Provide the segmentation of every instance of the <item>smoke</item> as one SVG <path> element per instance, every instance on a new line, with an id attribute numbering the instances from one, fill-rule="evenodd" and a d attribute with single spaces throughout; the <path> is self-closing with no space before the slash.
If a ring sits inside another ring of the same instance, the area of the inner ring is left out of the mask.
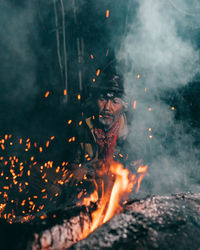
<path id="1" fill-rule="evenodd" d="M 1 69 L 1 89 L 0 93 L 1 107 L 1 128 L 11 127 L 16 132 L 14 119 L 21 121 L 27 125 L 34 120 L 34 124 L 30 124 L 34 129 L 42 126 L 44 122 L 44 113 L 50 114 L 47 103 L 51 96 L 51 90 L 48 100 L 43 100 L 35 98 L 44 94 L 51 87 L 63 91 L 63 86 L 60 77 L 60 71 L 58 62 L 56 32 L 60 35 L 61 56 L 63 59 L 63 37 L 62 30 L 65 19 L 66 39 L 70 41 L 69 62 L 70 69 L 68 73 L 75 74 L 73 60 L 76 55 L 76 32 L 84 37 L 86 55 L 94 54 L 95 58 L 88 67 L 89 75 L 92 67 L 96 69 L 96 64 L 105 59 L 111 35 L 115 39 L 113 43 L 117 48 L 125 22 L 127 23 L 126 32 L 120 47 L 116 52 L 118 61 L 123 62 L 124 67 L 120 67 L 124 76 L 126 85 L 126 93 L 131 99 L 131 104 L 136 101 L 136 107 L 130 133 L 129 139 L 139 157 L 150 163 L 148 180 L 151 191 L 167 191 L 167 186 L 174 187 L 168 183 L 177 183 L 181 188 L 183 183 L 188 183 L 188 169 L 193 169 L 194 174 L 198 164 L 196 157 L 199 151 L 194 147 L 193 131 L 187 135 L 184 130 L 184 123 L 178 122 L 175 118 L 176 111 L 163 100 L 166 96 L 165 92 L 171 90 L 175 92 L 181 87 L 186 86 L 195 76 L 199 71 L 199 51 L 197 41 L 190 37 L 191 31 L 198 30 L 200 26 L 199 4 L 198 0 L 189 1 L 185 0 L 131 0 L 127 1 L 119 0 L 115 3 L 111 0 L 107 1 L 50 1 L 2 0 L 0 4 L 0 19 L 2 26 L 0 30 L 1 39 L 0 43 L 2 60 Z M 58 16 L 58 31 L 56 25 L 54 9 L 55 2 Z M 105 12 L 110 9 L 110 18 L 105 18 Z M 127 2 L 129 5 L 129 14 L 126 21 Z M 75 32 L 71 32 L 76 22 L 81 26 L 74 27 Z M 30 116 L 26 117 L 25 111 L 29 111 Z M 47 121 L 46 131 L 51 123 Z M 34 110 L 38 99 L 40 103 Z M 44 112 L 40 111 L 44 105 Z M 63 19 L 63 9 L 65 15 Z M 90 62 L 88 58 L 86 64 Z M 31 118 L 35 114 L 35 119 Z"/>
<path id="2" fill-rule="evenodd" d="M 23 102 L 28 104 L 28 98 L 33 95 L 34 95 L 37 90 L 35 83 L 35 77 L 36 61 L 34 53 L 29 40 L 31 33 L 30 33 L 34 26 L 35 12 L 32 3 L 28 1 L 22 5 L 22 2 L 16 5 L 11 1 L 1 0 L 0 17 L 2 27 L 0 31 L 1 40 L 0 44 L 1 48 L 1 56 L 2 60 L 1 69 L 1 94 L 7 101 L 11 101 L 16 103 Z M 37 35 L 35 32 L 35 38 Z"/>
<path id="3" fill-rule="evenodd" d="M 196 173 L 199 173 L 197 156 L 199 151 L 194 145 L 194 138 L 193 131 L 186 133 L 184 129 L 184 122 L 175 120 L 176 107 L 172 107 L 164 101 L 170 90 L 176 93 L 194 79 L 199 72 L 199 50 L 197 44 L 191 37 L 187 35 L 188 30 L 196 29 L 200 20 L 200 16 L 195 10 L 200 7 L 197 1 L 185 1 L 142 0 L 137 2 L 136 15 L 132 19 L 128 27 L 128 31 L 123 40 L 120 50 L 116 52 L 118 61 L 123 64 L 117 69 L 124 74 L 126 93 L 131 100 L 131 105 L 135 101 L 136 107 L 129 137 L 130 144 L 133 145 L 133 150 L 137 151 L 138 157 L 149 163 L 149 175 L 146 179 L 146 188 L 148 192 L 159 193 L 164 193 L 196 189 L 196 183 L 190 177 Z M 135 1 L 130 1 L 130 5 L 135 6 Z"/>
<path id="4" fill-rule="evenodd" d="M 63 90 L 62 84 L 60 80 L 60 74 L 57 57 L 56 50 L 55 18 L 53 5 L 53 1 L 49 1 L 45 2 L 24 0 L 19 1 L 13 0 L 1 0 L 0 17 L 1 27 L 0 32 L 1 39 L 0 43 L 1 53 L 1 60 L 2 60 L 0 72 L 1 76 L 0 95 L 0 103 L 1 123 L 0 128 L 6 133 L 10 133 L 21 134 L 21 136 L 26 136 L 30 134 L 37 135 L 40 128 L 43 129 L 44 122 L 41 120 L 47 120 L 51 118 L 49 114 L 53 102 L 55 109 L 59 102 L 56 93 Z M 50 91 L 49 98 L 44 98 L 46 91 Z M 45 124 L 45 130 L 49 130 Z"/>

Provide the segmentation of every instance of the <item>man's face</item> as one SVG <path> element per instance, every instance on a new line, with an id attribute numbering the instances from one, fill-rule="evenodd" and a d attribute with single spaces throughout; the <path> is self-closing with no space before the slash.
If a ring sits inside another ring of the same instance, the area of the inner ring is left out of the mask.
<path id="1" fill-rule="evenodd" d="M 97 103 L 99 110 L 99 121 L 105 128 L 105 129 L 109 130 L 112 126 L 118 119 L 122 113 L 123 111 L 123 103 L 121 99 L 111 94 L 107 93 L 108 94 L 101 94 L 98 99 L 97 102 Z"/>

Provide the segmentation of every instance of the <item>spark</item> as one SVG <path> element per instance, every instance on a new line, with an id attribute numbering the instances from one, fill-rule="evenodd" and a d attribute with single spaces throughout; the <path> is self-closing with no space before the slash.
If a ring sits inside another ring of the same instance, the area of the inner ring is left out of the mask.
<path id="1" fill-rule="evenodd" d="M 48 90 L 45 94 L 45 98 L 47 98 L 49 96 L 50 92 Z"/>
<path id="2" fill-rule="evenodd" d="M 68 123 L 69 126 L 72 122 L 72 120 L 69 120 Z"/>
<path id="3" fill-rule="evenodd" d="M 140 79 L 141 77 L 141 75 L 139 74 L 137 74 L 137 79 Z"/>
<path id="4" fill-rule="evenodd" d="M 137 102 L 135 100 L 133 103 L 133 109 L 136 109 Z"/>
<path id="5" fill-rule="evenodd" d="M 99 76 L 101 71 L 100 70 L 99 68 L 96 73 L 97 78 Z"/>
<path id="6" fill-rule="evenodd" d="M 106 10 L 106 18 L 109 18 L 109 14 L 110 14 L 109 10 Z"/>

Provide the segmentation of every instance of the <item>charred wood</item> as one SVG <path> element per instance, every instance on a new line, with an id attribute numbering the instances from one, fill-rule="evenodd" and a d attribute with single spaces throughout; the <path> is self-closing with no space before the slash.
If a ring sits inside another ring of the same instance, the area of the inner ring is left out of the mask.
<path id="1" fill-rule="evenodd" d="M 84 206 L 77 206 L 61 209 L 42 215 L 43 219 L 41 221 L 41 216 L 36 218 L 33 220 L 22 224 L 18 222 L 11 224 L 4 221 L 0 221 L 0 250 L 18 250 L 33 249 L 31 250 L 45 249 L 52 250 L 65 249 L 69 247 L 73 244 L 80 240 L 81 234 L 85 228 L 90 226 L 91 219 L 89 210 Z M 20 222 L 20 217 L 16 219 Z"/>
<path id="2" fill-rule="evenodd" d="M 48 215 L 46 223 L 47 228 L 46 229 L 34 234 L 34 241 L 29 242 L 27 249 L 38 250 L 42 249 L 42 250 L 46 249 L 50 250 L 63 249 L 69 248 L 72 245 L 80 240 L 83 231 L 90 226 L 91 220 L 89 210 L 85 207 L 78 207 L 74 208 L 76 212 L 73 216 L 67 212 L 61 211 Z M 54 224 L 50 223 L 49 218 L 55 218 Z M 59 217 L 59 222 L 56 218 Z"/>
<path id="3" fill-rule="evenodd" d="M 124 210 L 121 214 L 117 215 L 109 221 L 101 226 L 86 238 L 81 241 L 81 236 L 84 229 L 90 227 L 91 219 L 90 215 L 91 211 L 84 206 L 80 207 L 77 206 L 58 210 L 47 214 L 45 219 L 36 218 L 31 222 L 23 224 L 15 223 L 11 225 L 1 221 L 0 228 L 1 241 L 0 244 L 0 249 L 31 249 L 35 250 L 42 249 L 46 249 L 50 250 L 57 249 L 96 249 L 200 249 L 200 194 L 194 194 L 188 193 L 186 194 L 179 194 L 167 196 L 157 196 L 146 198 L 142 200 L 136 200 L 128 202 L 124 206 Z"/>
<path id="4" fill-rule="evenodd" d="M 105 224 L 100 227 L 85 239 L 77 243 L 70 248 L 75 250 L 92 249 L 153 249 L 200 249 L 200 194 L 189 194 L 180 194 L 168 196 L 158 196 L 152 197 L 139 201 L 131 202 L 125 206 L 125 211 L 113 218 Z"/>

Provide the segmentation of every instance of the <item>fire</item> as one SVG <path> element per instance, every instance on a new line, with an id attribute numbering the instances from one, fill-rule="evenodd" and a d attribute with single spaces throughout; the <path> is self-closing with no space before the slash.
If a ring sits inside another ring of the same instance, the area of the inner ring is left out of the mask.
<path id="1" fill-rule="evenodd" d="M 138 175 L 139 173 L 139 179 L 138 177 L 136 192 L 139 192 L 140 187 L 142 180 L 144 177 L 148 169 L 148 166 L 146 165 L 144 166 L 139 166 L 137 170 Z"/>
<path id="2" fill-rule="evenodd" d="M 102 170 L 98 172 L 99 176 L 100 176 L 101 180 L 94 180 L 95 189 L 93 193 L 88 197 L 84 198 L 81 204 L 88 206 L 92 203 L 97 203 L 97 209 L 92 212 L 91 216 L 92 220 L 89 228 L 82 233 L 82 239 L 86 237 L 98 227 L 112 218 L 116 214 L 120 213 L 123 209 L 121 205 L 124 199 L 128 197 L 129 193 L 133 190 L 134 186 L 137 185 L 136 191 L 138 191 L 142 180 L 147 171 L 148 166 L 139 166 L 137 170 L 137 175 L 130 173 L 129 169 L 124 169 L 122 164 L 116 162 L 112 162 L 108 169 L 103 164 Z"/>

